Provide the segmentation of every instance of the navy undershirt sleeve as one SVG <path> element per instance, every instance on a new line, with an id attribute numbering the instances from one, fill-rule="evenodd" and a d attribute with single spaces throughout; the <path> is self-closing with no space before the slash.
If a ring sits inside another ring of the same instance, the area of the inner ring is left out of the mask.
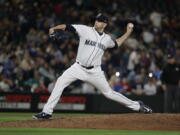
<path id="1" fill-rule="evenodd" d="M 114 43 L 115 41 L 115 47 L 117 50 L 118 46 L 118 44 L 115 39 Z"/>
<path id="2" fill-rule="evenodd" d="M 115 44 L 114 48 L 117 49 L 118 48 L 118 44 L 116 40 L 113 38 L 111 39 L 113 40 Z"/>
<path id="3" fill-rule="evenodd" d="M 68 24 L 67 23 L 65 30 L 71 32 L 75 33 L 76 31 L 76 30 L 72 25 Z"/>

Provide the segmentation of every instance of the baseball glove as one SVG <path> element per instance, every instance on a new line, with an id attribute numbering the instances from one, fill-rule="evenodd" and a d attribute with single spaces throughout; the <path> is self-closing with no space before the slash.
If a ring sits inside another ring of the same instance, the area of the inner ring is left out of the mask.
<path id="1" fill-rule="evenodd" d="M 51 35 L 50 33 L 49 36 L 50 40 L 55 41 L 61 41 L 65 40 L 69 38 L 69 35 L 62 30 L 58 30 L 54 31 Z"/>

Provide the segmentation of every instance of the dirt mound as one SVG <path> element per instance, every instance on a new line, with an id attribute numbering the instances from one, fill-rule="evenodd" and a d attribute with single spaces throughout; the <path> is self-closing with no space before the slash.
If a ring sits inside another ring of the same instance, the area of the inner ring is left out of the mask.
<path id="1" fill-rule="evenodd" d="M 85 116 L 78 116 L 68 117 L 70 116 L 64 117 L 57 117 L 52 120 L 25 120 L 10 122 L 6 122 L 0 123 L 0 127 L 16 127 L 21 128 L 19 127 L 26 128 L 71 128 L 92 129 L 109 129 L 130 130 L 153 130 L 180 131 L 180 114 L 120 114 L 116 115 L 112 114 L 110 115 L 105 115 Z"/>

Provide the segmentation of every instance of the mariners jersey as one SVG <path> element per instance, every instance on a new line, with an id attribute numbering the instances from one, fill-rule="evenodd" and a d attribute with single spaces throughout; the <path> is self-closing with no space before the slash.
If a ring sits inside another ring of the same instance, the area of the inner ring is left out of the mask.
<path id="1" fill-rule="evenodd" d="M 97 66 L 101 65 L 101 60 L 104 53 L 104 50 L 108 48 L 111 48 L 115 46 L 115 43 L 109 35 L 103 32 L 104 33 L 100 34 L 96 31 L 94 27 L 90 27 L 85 25 L 72 25 L 75 29 L 79 37 L 79 43 L 77 55 L 76 60 L 78 62 L 82 65 L 89 67 L 90 66 Z"/>

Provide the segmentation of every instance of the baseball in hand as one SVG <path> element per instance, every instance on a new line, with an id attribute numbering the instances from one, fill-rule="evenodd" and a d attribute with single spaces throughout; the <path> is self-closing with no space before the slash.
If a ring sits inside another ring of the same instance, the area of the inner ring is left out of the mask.
<path id="1" fill-rule="evenodd" d="M 134 24 L 132 23 L 128 23 L 128 27 L 131 28 L 135 27 L 134 26 Z"/>
<path id="2" fill-rule="evenodd" d="M 133 27 L 134 27 L 133 23 L 128 23 L 127 26 L 127 32 L 130 33 L 133 31 Z"/>

